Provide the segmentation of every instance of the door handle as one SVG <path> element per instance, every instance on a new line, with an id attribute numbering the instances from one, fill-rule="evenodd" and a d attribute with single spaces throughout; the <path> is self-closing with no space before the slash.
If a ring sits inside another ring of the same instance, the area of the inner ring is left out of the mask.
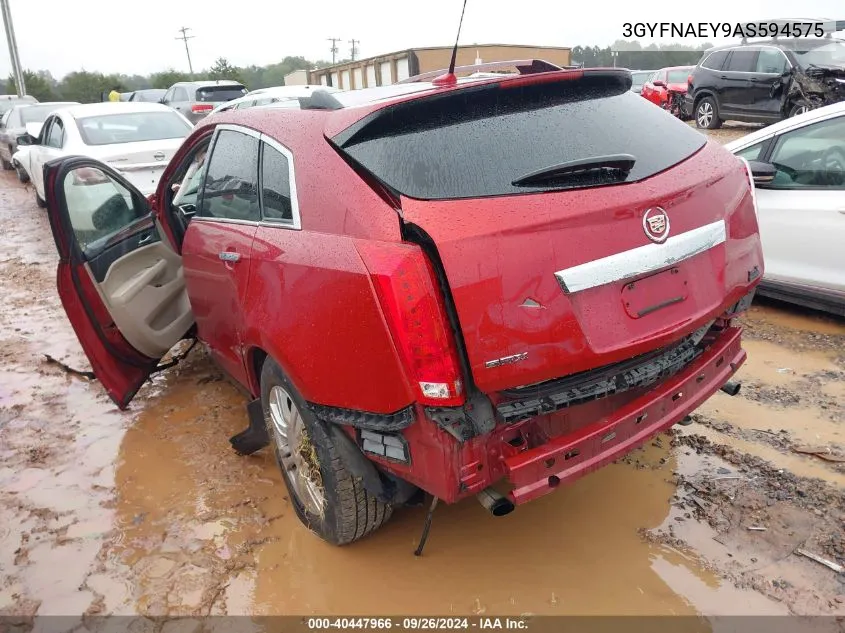
<path id="1" fill-rule="evenodd" d="M 138 242 L 138 246 L 142 246 L 148 244 L 152 241 L 153 237 L 152 233 L 149 233 L 141 238 Z"/>
<path id="2" fill-rule="evenodd" d="M 729 78 L 725 75 L 721 75 L 720 78 L 721 79 L 727 79 Z"/>
<path id="3" fill-rule="evenodd" d="M 219 253 L 219 259 L 225 262 L 234 263 L 240 261 L 240 254 L 235 252 L 225 251 Z"/>

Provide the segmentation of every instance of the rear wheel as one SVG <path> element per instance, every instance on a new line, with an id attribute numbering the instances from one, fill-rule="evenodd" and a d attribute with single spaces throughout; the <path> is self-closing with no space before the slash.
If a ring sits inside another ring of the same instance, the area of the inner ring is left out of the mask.
<path id="1" fill-rule="evenodd" d="M 36 203 L 39 208 L 46 208 L 47 205 L 45 200 L 41 198 L 37 191 L 36 191 L 35 195 Z"/>
<path id="2" fill-rule="evenodd" d="M 18 178 L 21 183 L 26 183 L 30 180 L 28 175 L 23 167 L 19 163 L 15 163 L 14 167 Z"/>
<path id="3" fill-rule="evenodd" d="M 296 513 L 302 523 L 326 541 L 338 545 L 354 542 L 381 527 L 392 515 L 392 506 L 381 502 L 364 488 L 363 482 L 349 472 L 324 424 L 313 417 L 295 388 L 276 363 L 268 358 L 264 363 L 261 376 L 261 393 L 265 419 L 272 442 L 274 452 Z"/>
<path id="4" fill-rule="evenodd" d="M 695 108 L 695 118 L 697 127 L 707 129 L 715 129 L 721 126 L 722 121 L 718 118 L 718 111 L 716 103 L 713 98 L 708 96 L 699 100 Z"/>
<path id="5" fill-rule="evenodd" d="M 1 156 L 0 157 L 0 164 L 2 164 L 2 168 L 7 171 L 13 169 L 13 167 L 12 163 Z M 12 153 L 12 148 L 10 147 L 8 148 L 10 157 L 11 157 Z"/>

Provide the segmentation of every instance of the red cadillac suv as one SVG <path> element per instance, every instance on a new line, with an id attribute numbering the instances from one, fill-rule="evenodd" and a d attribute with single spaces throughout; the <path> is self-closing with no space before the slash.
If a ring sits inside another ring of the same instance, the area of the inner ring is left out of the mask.
<path id="1" fill-rule="evenodd" d="M 124 409 L 151 373 L 169 365 L 159 360 L 181 339 L 200 339 L 226 371 L 251 394 L 248 429 L 230 440 L 241 454 L 272 446 L 299 518 L 321 537 L 335 544 L 351 543 L 383 525 L 395 508 L 424 492 L 450 503 L 478 494 L 495 514 L 503 514 L 623 455 L 682 419 L 725 384 L 745 359 L 735 315 L 745 310 L 764 270 L 753 193 L 747 165 L 699 133 L 629 91 L 632 76 L 623 69 L 529 71 L 522 74 L 468 78 L 449 84 L 421 81 L 330 95 L 319 91 L 299 102 L 230 112 L 203 119 L 169 164 L 154 196 L 147 200 L 114 168 L 86 157 L 63 158 L 44 167 L 50 219 L 60 257 L 57 289 L 97 377 L 117 404 Z M 511 491 L 504 497 L 489 487 L 504 478 Z"/>

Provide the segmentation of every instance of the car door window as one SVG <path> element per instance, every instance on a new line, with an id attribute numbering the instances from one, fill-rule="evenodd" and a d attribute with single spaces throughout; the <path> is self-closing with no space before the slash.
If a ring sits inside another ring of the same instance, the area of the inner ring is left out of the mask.
<path id="1" fill-rule="evenodd" d="M 728 57 L 729 51 L 715 51 L 707 56 L 700 66 L 713 70 L 722 70 L 724 64 Z"/>
<path id="2" fill-rule="evenodd" d="M 9 120 L 13 110 L 9 110 L 4 114 L 0 120 L 0 128 L 4 128 L 8 127 Z"/>
<path id="3" fill-rule="evenodd" d="M 211 152 L 200 197 L 200 205 L 197 213 L 198 217 L 221 219 L 259 221 L 260 215 L 257 181 L 259 140 L 253 136 L 230 129 L 224 129 L 219 131 Z"/>
<path id="4" fill-rule="evenodd" d="M 771 188 L 797 189 L 802 188 L 822 188 L 845 189 L 845 117 L 837 117 L 785 133 L 778 138 L 770 160 L 777 170 L 775 179 L 767 186 Z"/>
<path id="5" fill-rule="evenodd" d="M 66 175 L 63 185 L 66 206 L 73 231 L 80 248 L 88 255 L 101 250 L 108 243 L 108 239 L 147 213 L 145 209 L 137 207 L 130 191 L 97 168 L 85 166 L 74 169 Z"/>
<path id="6" fill-rule="evenodd" d="M 163 104 L 164 103 L 169 103 L 173 101 L 174 91 L 173 87 L 167 91 L 162 99 Z"/>
<path id="7" fill-rule="evenodd" d="M 186 89 L 182 87 L 177 87 L 174 91 L 173 101 L 180 102 L 188 101 L 188 94 Z"/>
<path id="8" fill-rule="evenodd" d="M 750 146 L 736 153 L 736 155 L 750 161 L 759 160 L 762 153 L 762 151 L 770 139 L 765 140 Z"/>
<path id="9" fill-rule="evenodd" d="M 263 220 L 293 224 L 294 220 L 293 209 L 293 198 L 291 190 L 292 176 L 291 162 L 286 154 L 267 143 L 262 143 L 262 198 Z"/>
<path id="10" fill-rule="evenodd" d="M 782 74 L 786 69 L 786 59 L 784 55 L 780 50 L 774 49 L 763 49 L 759 51 L 755 72 L 765 74 Z"/>
<path id="11" fill-rule="evenodd" d="M 733 72 L 752 72 L 755 70 L 758 51 L 752 50 L 740 49 L 732 50 L 726 70 Z"/>
<path id="12" fill-rule="evenodd" d="M 64 142 L 64 127 L 62 122 L 59 118 L 54 118 L 45 141 L 45 145 L 54 148 L 61 149 Z"/>

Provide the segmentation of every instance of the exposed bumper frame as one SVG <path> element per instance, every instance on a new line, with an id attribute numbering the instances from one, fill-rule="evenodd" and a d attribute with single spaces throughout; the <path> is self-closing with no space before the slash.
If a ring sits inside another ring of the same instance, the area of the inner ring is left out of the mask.
<path id="1" fill-rule="evenodd" d="M 659 432 L 673 425 L 698 407 L 724 384 L 746 360 L 746 354 L 741 347 L 741 328 L 730 327 L 702 354 L 683 371 L 615 412 L 610 418 L 583 428 L 574 433 L 559 436 L 540 446 L 504 459 L 506 473 L 513 487 L 510 496 L 515 503 L 522 504 L 550 492 L 560 484 L 570 482 L 611 462 L 642 444 Z"/>

